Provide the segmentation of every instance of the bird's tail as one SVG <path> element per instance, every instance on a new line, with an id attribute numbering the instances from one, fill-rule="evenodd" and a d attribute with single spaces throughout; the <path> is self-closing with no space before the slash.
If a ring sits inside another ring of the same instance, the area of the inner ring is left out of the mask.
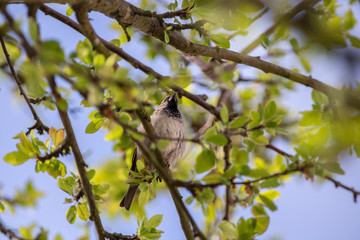
<path id="1" fill-rule="evenodd" d="M 134 185 L 130 185 L 120 204 L 120 207 L 125 207 L 125 208 L 128 212 L 131 206 L 136 193 L 139 186 L 138 184 Z"/>

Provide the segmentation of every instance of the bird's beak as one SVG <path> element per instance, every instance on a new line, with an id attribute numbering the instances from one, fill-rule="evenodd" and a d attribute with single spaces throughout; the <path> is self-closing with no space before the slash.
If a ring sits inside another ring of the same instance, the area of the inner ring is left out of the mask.
<path id="1" fill-rule="evenodd" d="M 176 93 L 175 92 L 172 96 L 171 94 L 169 101 L 170 99 L 170 102 L 176 102 L 177 101 L 176 97 Z"/>

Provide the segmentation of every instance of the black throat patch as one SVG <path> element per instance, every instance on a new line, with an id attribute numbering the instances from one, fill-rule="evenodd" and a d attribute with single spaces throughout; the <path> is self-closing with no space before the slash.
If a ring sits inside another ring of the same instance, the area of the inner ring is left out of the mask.
<path id="1" fill-rule="evenodd" d="M 161 112 L 162 113 L 168 116 L 169 117 L 177 118 L 181 119 L 182 118 L 181 114 L 177 108 L 177 106 L 168 105 L 168 106 L 162 109 Z"/>

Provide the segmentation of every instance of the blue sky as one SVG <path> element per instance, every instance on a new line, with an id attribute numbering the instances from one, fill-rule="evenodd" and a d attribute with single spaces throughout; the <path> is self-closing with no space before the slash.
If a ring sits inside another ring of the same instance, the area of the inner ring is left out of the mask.
<path id="1" fill-rule="evenodd" d="M 322 184 L 306 181 L 302 178 L 293 177 L 285 186 L 278 188 L 282 195 L 275 201 L 279 210 L 270 214 L 271 221 L 268 231 L 258 239 L 274 239 L 278 237 L 295 240 L 308 239 L 356 239 L 360 234 L 360 205 L 353 202 L 351 194 L 341 189 L 337 189 L 329 182 Z M 38 174 L 34 172 L 35 163 L 31 160 L 20 166 L 11 166 L 0 160 L 0 186 L 4 196 L 11 196 L 17 188 L 23 188 L 24 183 L 29 179 L 33 180 L 35 187 L 45 192 L 46 196 L 40 199 L 38 206 L 34 209 L 16 208 L 16 215 L 12 215 L 8 212 L 1 213 L 0 217 L 6 225 L 15 228 L 36 222 L 50 230 L 50 240 L 59 232 L 66 239 L 73 239 L 82 234 L 77 225 L 85 224 L 79 220 L 72 226 L 67 222 L 65 216 L 68 206 L 61 203 L 66 195 L 57 186 L 56 180 L 46 174 Z M 11 90 L 15 85 L 14 81 L 0 75 L 0 108 L 3 115 L 0 123 L 1 141 L 0 155 L 1 159 L 6 153 L 15 150 L 16 141 L 11 138 L 34 123 L 29 110 L 20 96 L 15 98 Z M 85 134 L 85 128 L 89 121 L 87 117 L 91 109 L 82 109 L 80 113 L 70 115 L 81 150 L 84 155 L 89 166 L 93 168 L 110 159 L 119 158 L 112 150 L 112 143 L 103 141 L 104 131 L 89 135 Z M 162 239 L 184 239 L 173 203 L 169 199 L 168 193 L 158 195 L 157 199 L 146 206 L 148 216 L 160 213 L 164 214 L 164 219 L 159 228 L 166 231 Z M 74 50 L 78 41 L 84 38 L 74 31 L 48 16 L 39 13 L 39 20 L 43 39 L 58 39 L 65 50 Z M 315 56 L 311 59 L 314 71 L 312 75 L 322 81 L 336 85 L 337 79 L 341 79 L 348 74 L 342 64 L 330 56 L 320 57 Z M 336 178 L 345 184 L 360 189 L 360 163 L 359 159 L 344 156 L 341 165 L 346 172 L 346 176 L 336 176 Z M 310 96 L 311 90 L 303 86 L 298 86 L 296 93 L 290 94 L 284 98 L 296 110 L 305 110 L 311 108 Z M 123 45 L 124 50 L 151 66 L 164 75 L 170 71 L 167 63 L 160 59 L 155 64 L 144 58 L 144 47 L 134 43 Z M 136 230 L 136 221 L 134 217 L 130 222 L 120 218 L 112 220 L 103 215 L 104 226 L 110 232 L 120 232 L 126 234 L 133 234 Z M 108 27 L 111 21 L 99 14 L 91 13 L 92 22 L 98 34 L 109 41 L 119 35 Z M 48 126 L 62 127 L 56 112 L 43 111 L 43 107 L 37 107 L 40 116 Z M 24 10 L 21 6 L 11 6 L 11 11 L 14 16 L 26 16 Z M 76 172 L 72 157 L 68 157 L 63 160 L 70 169 Z M 80 98 L 73 96 L 71 107 L 79 107 Z M 200 225 L 200 211 L 196 209 L 193 213 Z M 249 216 L 249 211 L 245 209 L 239 209 L 238 214 Z M 58 10 L 64 13 L 67 7 L 59 5 Z M 136 76 L 143 76 L 136 70 L 131 72 Z M 90 239 L 96 239 L 93 227 Z M 255 26 L 264 29 L 267 23 Z M 134 37 L 133 43 L 139 37 L 138 33 Z M 360 35 L 359 27 L 355 35 Z M 261 50 L 254 52 L 255 56 Z M 291 152 L 285 146 L 280 146 Z M 181 192 L 186 196 L 188 192 Z M 359 82 L 359 73 L 356 78 Z M 238 49 L 235 43 L 234 49 Z"/>

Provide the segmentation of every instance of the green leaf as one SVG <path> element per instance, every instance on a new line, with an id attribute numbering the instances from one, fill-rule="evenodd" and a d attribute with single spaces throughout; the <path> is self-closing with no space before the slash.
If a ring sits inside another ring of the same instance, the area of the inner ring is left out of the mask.
<path id="1" fill-rule="evenodd" d="M 0 212 L 5 212 L 5 206 L 0 200 Z"/>
<path id="2" fill-rule="evenodd" d="M 276 29 L 274 34 L 273 41 L 275 42 L 281 39 L 287 39 L 289 36 L 290 32 L 289 25 L 287 24 L 280 24 Z"/>
<path id="3" fill-rule="evenodd" d="M 311 95 L 314 102 L 319 105 L 328 105 L 329 101 L 327 96 L 323 93 L 315 90 L 313 90 Z"/>
<path id="4" fill-rule="evenodd" d="M 122 42 L 118 39 L 114 39 L 109 42 L 118 47 L 120 47 L 121 43 Z"/>
<path id="5" fill-rule="evenodd" d="M 69 16 L 71 16 L 73 14 L 74 10 L 69 6 L 70 7 L 67 7 L 66 11 L 66 15 Z"/>
<path id="6" fill-rule="evenodd" d="M 169 43 L 170 40 L 168 35 L 166 31 L 164 31 L 164 39 L 165 43 Z"/>
<path id="7" fill-rule="evenodd" d="M 233 128 L 239 128 L 245 125 L 249 120 L 249 118 L 245 116 L 241 116 L 243 117 L 238 117 L 234 119 L 234 120 L 230 122 L 230 126 L 228 127 Z"/>
<path id="8" fill-rule="evenodd" d="M 98 54 L 94 57 L 93 62 L 93 64 L 95 68 L 96 69 L 100 69 L 104 66 L 105 62 L 105 56 L 102 54 Z"/>
<path id="9" fill-rule="evenodd" d="M 259 195 L 259 196 L 261 200 L 265 205 L 267 207 L 272 211 L 278 210 L 277 209 L 277 208 L 275 204 L 274 204 L 272 200 L 271 200 L 267 197 L 263 195 Z"/>
<path id="10" fill-rule="evenodd" d="M 227 221 L 223 221 L 219 226 L 219 227 L 222 231 L 226 238 L 227 239 L 229 240 L 234 239 L 238 239 L 238 233 L 236 227 L 233 223 Z"/>
<path id="11" fill-rule="evenodd" d="M 344 170 L 343 170 L 338 162 L 326 162 L 321 164 L 323 168 L 324 169 L 331 172 L 343 175 L 345 173 Z"/>
<path id="12" fill-rule="evenodd" d="M 201 153 L 197 156 L 196 160 L 195 169 L 197 173 L 201 173 L 209 170 L 215 166 L 216 158 L 215 154 L 212 150 L 204 149 L 203 149 Z"/>
<path id="13" fill-rule="evenodd" d="M 251 140 L 258 144 L 262 145 L 266 145 L 269 144 L 269 140 L 263 135 L 262 135 L 255 137 L 251 137 Z"/>
<path id="14" fill-rule="evenodd" d="M 175 0 L 175 3 L 171 3 L 166 7 L 171 11 L 175 11 L 175 10 L 178 6 L 178 2 Z"/>
<path id="15" fill-rule="evenodd" d="M 302 65 L 307 72 L 311 72 L 311 66 L 309 62 L 305 57 L 301 56 L 300 57 L 300 61 Z"/>
<path id="16" fill-rule="evenodd" d="M 141 192 L 140 192 L 138 200 L 139 204 L 139 206 L 143 208 L 143 207 L 148 203 L 149 199 L 150 196 L 149 191 L 143 191 Z"/>
<path id="17" fill-rule="evenodd" d="M 253 207 L 252 205 L 252 213 L 256 218 L 260 216 L 267 216 L 267 214 L 265 210 L 262 206 L 258 205 L 254 205 Z"/>
<path id="18" fill-rule="evenodd" d="M 56 111 L 56 108 L 54 104 L 50 102 L 45 100 L 46 101 L 42 101 L 42 104 L 47 108 L 50 110 L 54 111 L 55 109 Z"/>
<path id="19" fill-rule="evenodd" d="M 274 188 L 279 186 L 280 185 L 277 179 L 278 178 L 271 178 L 273 179 L 269 179 L 264 181 L 260 183 L 260 187 L 263 188 Z"/>
<path id="20" fill-rule="evenodd" d="M 35 42 L 38 41 L 39 33 L 38 26 L 34 18 L 33 17 L 29 17 L 28 19 L 29 25 L 29 32 L 31 37 Z"/>
<path id="21" fill-rule="evenodd" d="M 94 169 L 90 169 L 91 170 L 88 170 L 87 174 L 89 182 L 91 180 L 92 180 L 96 173 L 96 170 Z"/>
<path id="22" fill-rule="evenodd" d="M 230 43 L 225 34 L 220 33 L 218 34 L 214 34 L 210 36 L 211 40 L 218 46 L 226 49 L 230 48 Z"/>
<path id="23" fill-rule="evenodd" d="M 42 65 L 47 65 L 50 63 L 60 64 L 61 63 L 65 61 L 65 56 L 63 51 L 59 43 L 60 42 L 58 42 L 54 40 L 50 40 L 42 43 L 41 47 L 41 51 L 39 53 L 41 61 L 44 64 Z M 54 69 L 47 69 L 51 71 Z"/>
<path id="24" fill-rule="evenodd" d="M 211 172 L 207 174 L 207 175 L 202 178 L 202 182 L 203 181 L 207 184 L 219 183 L 223 182 L 225 182 L 223 181 L 227 179 L 224 179 L 223 174 L 219 172 Z"/>
<path id="25" fill-rule="evenodd" d="M 22 152 L 13 152 L 6 154 L 3 159 L 6 162 L 13 165 L 19 165 L 27 161 L 30 157 L 26 154 Z"/>
<path id="26" fill-rule="evenodd" d="M 360 40 L 359 38 L 349 34 L 347 34 L 347 36 L 351 43 L 353 47 L 358 48 L 360 48 Z"/>
<path id="27" fill-rule="evenodd" d="M 74 223 L 77 217 L 76 211 L 76 207 L 75 206 L 71 206 L 68 210 L 66 214 L 66 218 L 69 223 L 72 224 Z"/>
<path id="28" fill-rule="evenodd" d="M 92 188 L 95 195 L 102 195 L 104 194 L 109 190 L 110 186 L 109 184 L 105 183 L 101 184 L 92 184 Z"/>
<path id="29" fill-rule="evenodd" d="M 259 235 L 263 234 L 267 229 L 269 225 L 270 221 L 270 220 L 269 216 L 261 216 L 256 218 L 256 226 L 254 231 Z"/>
<path id="30" fill-rule="evenodd" d="M 228 143 L 228 139 L 222 134 L 214 134 L 216 135 L 209 136 L 205 139 L 207 142 L 212 143 L 219 146 L 223 146 L 227 144 Z"/>
<path id="31" fill-rule="evenodd" d="M 264 119 L 267 120 L 273 118 L 276 114 L 277 106 L 276 108 L 276 103 L 274 101 L 270 101 L 266 103 L 264 113 Z"/>
<path id="32" fill-rule="evenodd" d="M 68 178 L 59 178 L 58 180 L 58 184 L 59 188 L 70 195 L 73 195 L 73 188 L 76 187 L 76 183 L 75 178 L 71 177 L 66 177 Z"/>
<path id="33" fill-rule="evenodd" d="M 294 52 L 297 54 L 298 54 L 299 50 L 299 44 L 297 39 L 295 38 L 293 38 L 289 40 L 290 43 L 292 47 Z"/>
<path id="34" fill-rule="evenodd" d="M 114 141 L 120 138 L 123 133 L 123 128 L 119 125 L 118 125 L 108 133 L 105 136 L 105 140 L 110 141 Z"/>
<path id="35" fill-rule="evenodd" d="M 190 75 L 182 75 L 178 76 L 174 78 L 173 78 L 171 83 L 174 84 L 175 84 L 182 88 L 186 88 L 192 81 L 192 76 Z"/>
<path id="36" fill-rule="evenodd" d="M 80 219 L 84 221 L 88 221 L 90 215 L 87 205 L 82 203 L 78 203 L 77 205 L 76 212 Z"/>
<path id="37" fill-rule="evenodd" d="M 344 21 L 343 25 L 345 30 L 348 30 L 353 29 L 356 24 L 356 20 L 351 9 L 348 9 L 348 10 L 345 15 L 344 17 Z"/>
<path id="38" fill-rule="evenodd" d="M 93 121 L 88 124 L 85 130 L 85 133 L 89 134 L 94 133 L 98 131 L 102 125 L 104 121 L 103 119 L 99 119 L 94 121 Z"/>
<path id="39" fill-rule="evenodd" d="M 230 158 L 234 165 L 238 168 L 244 165 L 247 165 L 249 158 L 249 154 L 247 151 L 241 150 L 237 147 L 233 147 L 230 151 Z"/>
<path id="40" fill-rule="evenodd" d="M 321 112 L 317 111 L 305 111 L 300 113 L 304 115 L 303 116 L 300 121 L 299 124 L 299 126 L 305 127 L 310 126 L 314 126 L 323 124 L 323 122 L 321 119 Z"/>
<path id="41" fill-rule="evenodd" d="M 145 223 L 144 227 L 149 229 L 158 227 L 161 223 L 163 218 L 163 215 L 161 214 L 157 214 L 159 215 L 155 215 L 151 217 L 147 223 Z"/>
<path id="42" fill-rule="evenodd" d="M 225 104 L 222 104 L 222 108 L 220 112 L 221 118 L 224 124 L 227 125 L 228 125 L 229 121 L 229 113 L 227 108 Z"/>
<path id="43" fill-rule="evenodd" d="M 191 196 L 189 197 L 185 200 L 186 205 L 187 204 L 188 205 L 192 203 L 194 199 L 194 198 L 195 197 Z"/>

